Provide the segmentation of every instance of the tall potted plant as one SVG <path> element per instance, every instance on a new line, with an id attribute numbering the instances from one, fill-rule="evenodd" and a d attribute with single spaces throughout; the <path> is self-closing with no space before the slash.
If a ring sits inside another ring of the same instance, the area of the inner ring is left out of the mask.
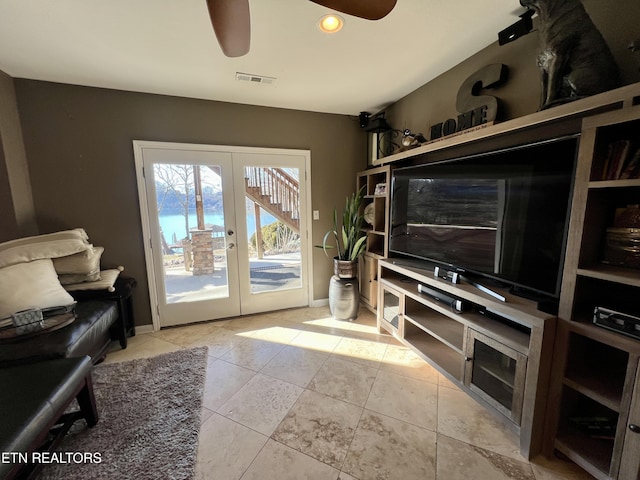
<path id="1" fill-rule="evenodd" d="M 337 254 L 334 258 L 334 274 L 340 278 L 357 278 L 357 266 L 358 258 L 364 253 L 366 246 L 366 236 L 362 229 L 364 222 L 364 218 L 362 206 L 364 191 L 364 187 L 346 198 L 345 208 L 342 213 L 342 224 L 339 226 L 337 208 L 333 213 L 333 229 L 326 232 L 321 246 L 328 257 L 329 251 L 335 249 Z M 330 244 L 331 239 L 335 241 L 335 245 Z"/>
<path id="2" fill-rule="evenodd" d="M 321 246 L 328 257 L 329 251 L 335 249 L 337 254 L 334 258 L 334 275 L 331 279 L 329 289 L 329 307 L 333 318 L 341 320 L 352 320 L 357 317 L 359 306 L 359 293 L 357 277 L 358 258 L 364 253 L 366 246 L 366 235 L 363 231 L 364 218 L 362 206 L 364 192 L 364 188 L 346 198 L 345 208 L 342 213 L 341 226 L 338 221 L 338 211 L 334 208 L 333 223 L 333 229 L 328 231 L 325 235 Z M 336 244 L 331 244 L 332 239 Z"/>

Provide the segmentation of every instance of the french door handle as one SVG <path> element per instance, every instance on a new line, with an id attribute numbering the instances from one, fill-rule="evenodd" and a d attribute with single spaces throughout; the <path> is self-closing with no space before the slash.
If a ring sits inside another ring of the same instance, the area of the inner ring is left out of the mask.
<path id="1" fill-rule="evenodd" d="M 628 428 L 633 432 L 636 433 L 640 433 L 640 426 L 639 426 L 635 424 L 629 424 Z"/>
<path id="2" fill-rule="evenodd" d="M 234 235 L 235 232 L 233 230 L 229 229 L 227 232 L 227 235 L 231 236 Z"/>
<path id="3" fill-rule="evenodd" d="M 233 250 L 235 248 L 235 244 L 233 243 L 229 243 L 227 247 L 229 250 Z"/>

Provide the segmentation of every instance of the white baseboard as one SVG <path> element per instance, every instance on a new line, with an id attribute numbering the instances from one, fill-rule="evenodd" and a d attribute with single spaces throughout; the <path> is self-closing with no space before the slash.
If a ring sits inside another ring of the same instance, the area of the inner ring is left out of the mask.
<path id="1" fill-rule="evenodd" d="M 140 334 L 153 333 L 155 330 L 153 324 L 146 324 L 140 326 L 136 325 L 136 334 Z M 328 297 L 323 299 L 309 301 L 309 307 L 324 307 L 329 305 L 329 301 Z"/>
<path id="2" fill-rule="evenodd" d="M 152 324 L 145 324 L 147 325 L 137 326 L 136 324 L 135 331 L 136 329 L 136 334 L 143 334 L 150 333 L 154 332 L 154 328 Z"/>
<path id="3" fill-rule="evenodd" d="M 328 298 L 324 298 L 326 299 L 312 300 L 309 303 L 309 307 L 321 307 L 328 306 L 329 304 L 329 300 Z"/>

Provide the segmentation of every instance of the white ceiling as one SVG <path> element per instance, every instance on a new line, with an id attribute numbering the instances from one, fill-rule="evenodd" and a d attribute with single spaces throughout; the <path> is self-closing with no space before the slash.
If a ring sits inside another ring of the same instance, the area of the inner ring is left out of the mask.
<path id="1" fill-rule="evenodd" d="M 361 111 L 377 112 L 497 40 L 497 33 L 516 21 L 521 9 L 517 0 L 400 0 L 388 16 L 376 22 L 344 15 L 345 27 L 332 36 L 320 32 L 316 22 L 329 10 L 306 0 L 250 0 L 252 38 L 250 53 L 240 58 L 227 58 L 221 52 L 212 29 L 205 0 L 0 0 L 0 69 L 13 77 L 134 91 L 321 112 L 357 115 Z M 270 85 L 236 81 L 235 72 L 277 77 L 277 81 Z"/>

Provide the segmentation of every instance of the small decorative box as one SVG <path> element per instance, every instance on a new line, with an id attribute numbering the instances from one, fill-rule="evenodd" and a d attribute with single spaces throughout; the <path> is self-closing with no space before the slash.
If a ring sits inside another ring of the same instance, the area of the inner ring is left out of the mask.
<path id="1" fill-rule="evenodd" d="M 18 312 L 11 315 L 13 324 L 16 327 L 22 327 L 28 325 L 36 324 L 38 328 L 42 327 L 43 316 L 41 310 L 25 310 Z"/>

